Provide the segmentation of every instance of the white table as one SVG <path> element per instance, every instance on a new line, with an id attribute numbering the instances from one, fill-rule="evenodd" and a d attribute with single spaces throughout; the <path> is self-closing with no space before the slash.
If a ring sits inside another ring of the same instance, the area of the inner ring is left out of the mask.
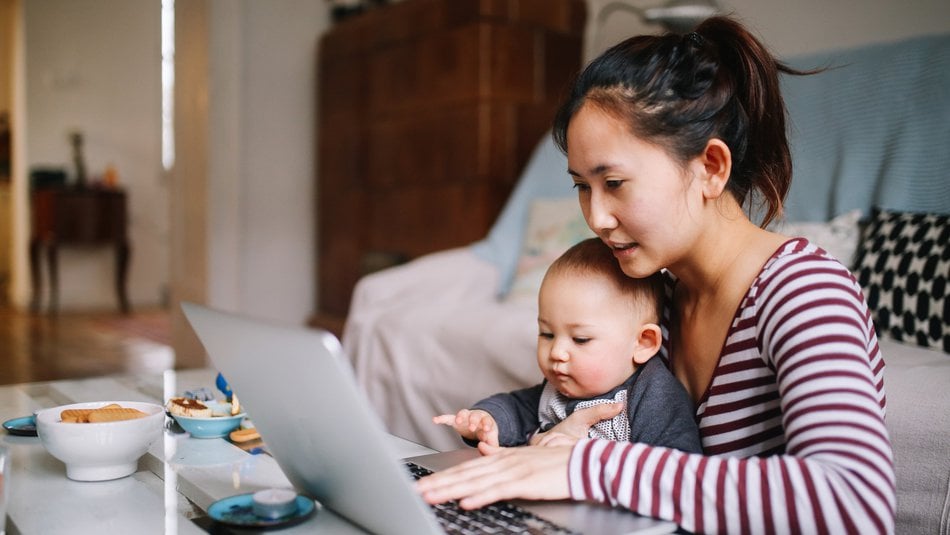
<path id="1" fill-rule="evenodd" d="M 10 449 L 12 470 L 9 478 L 8 533 L 43 534 L 128 533 L 205 534 L 194 520 L 203 520 L 206 510 L 214 501 L 230 496 L 273 487 L 292 487 L 271 456 L 265 454 L 251 455 L 223 439 L 199 439 L 168 433 L 153 445 L 139 463 L 139 470 L 127 478 L 101 482 L 76 482 L 66 478 L 64 464 L 47 453 L 38 438 L 14 436 L 3 433 L 2 442 Z M 123 376 L 24 384 L 0 387 L 0 421 L 31 414 L 35 410 L 74 402 L 97 401 L 144 401 L 160 403 L 168 397 L 203 386 L 214 389 L 215 370 L 204 369 L 174 372 L 158 375 Z M 301 524 L 279 532 L 283 534 L 310 533 L 365 533 L 329 510 L 318 508 L 317 514 Z M 394 453 L 400 458 L 433 453 L 430 449 L 393 436 Z"/>

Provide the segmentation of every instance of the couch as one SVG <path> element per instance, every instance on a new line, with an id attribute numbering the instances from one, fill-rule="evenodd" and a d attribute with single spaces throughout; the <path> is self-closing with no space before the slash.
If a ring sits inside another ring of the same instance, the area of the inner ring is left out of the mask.
<path id="1" fill-rule="evenodd" d="M 950 177 L 945 176 L 950 163 L 950 35 L 936 35 L 790 59 L 798 67 L 831 67 L 820 75 L 783 79 L 789 117 L 795 176 L 779 231 L 808 237 L 849 265 L 864 287 L 879 331 L 886 364 L 887 425 L 894 448 L 898 496 L 898 533 L 950 533 L 950 353 Z M 560 251 L 588 234 L 565 172 L 567 161 L 548 138 L 542 139 L 498 220 L 484 240 L 469 246 L 435 253 L 361 279 L 355 290 L 342 341 L 360 383 L 390 432 L 440 450 L 463 446 L 452 430 L 431 424 L 432 415 L 459 410 L 486 395 L 535 383 L 541 378 L 534 357 L 536 334 L 536 290 L 545 267 Z"/>

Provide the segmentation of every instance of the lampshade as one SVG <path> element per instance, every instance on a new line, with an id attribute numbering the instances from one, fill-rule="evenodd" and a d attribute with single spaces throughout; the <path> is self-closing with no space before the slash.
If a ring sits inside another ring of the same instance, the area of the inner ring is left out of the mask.
<path id="1" fill-rule="evenodd" d="M 672 0 L 661 6 L 644 8 L 635 6 L 629 3 L 619 1 L 606 3 L 600 10 L 597 17 L 597 23 L 598 27 L 603 25 L 610 15 L 618 11 L 624 11 L 633 13 L 646 23 L 658 24 L 671 31 L 682 33 L 688 32 L 692 30 L 705 19 L 718 13 L 720 9 L 715 0 Z"/>

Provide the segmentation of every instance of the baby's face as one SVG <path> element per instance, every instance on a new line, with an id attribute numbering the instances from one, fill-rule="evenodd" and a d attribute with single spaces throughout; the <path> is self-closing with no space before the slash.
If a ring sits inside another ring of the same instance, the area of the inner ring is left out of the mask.
<path id="1" fill-rule="evenodd" d="M 587 398 L 605 393 L 624 382 L 635 370 L 634 355 L 640 323 L 630 298 L 620 293 L 604 276 L 562 272 L 544 279 L 539 295 L 539 334 L 537 352 L 539 366 L 546 379 L 564 395 L 573 398 Z"/>

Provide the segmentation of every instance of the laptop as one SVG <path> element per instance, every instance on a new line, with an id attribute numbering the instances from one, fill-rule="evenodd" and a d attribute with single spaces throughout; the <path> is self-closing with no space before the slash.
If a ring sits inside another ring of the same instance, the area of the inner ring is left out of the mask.
<path id="1" fill-rule="evenodd" d="M 183 302 L 182 310 L 204 346 L 215 368 L 222 373 L 254 422 L 274 459 L 295 488 L 363 529 L 373 533 L 417 535 L 445 533 L 431 508 L 414 490 L 409 470 L 393 451 L 390 436 L 360 390 L 338 339 L 328 331 L 268 323 Z M 648 535 L 674 532 L 676 524 L 639 516 L 625 510 L 580 502 L 533 502 L 518 500 L 513 503 L 572 532 L 594 534 L 631 534 Z M 464 449 L 406 459 L 428 470 L 439 470 L 478 455 L 475 449 Z"/>

